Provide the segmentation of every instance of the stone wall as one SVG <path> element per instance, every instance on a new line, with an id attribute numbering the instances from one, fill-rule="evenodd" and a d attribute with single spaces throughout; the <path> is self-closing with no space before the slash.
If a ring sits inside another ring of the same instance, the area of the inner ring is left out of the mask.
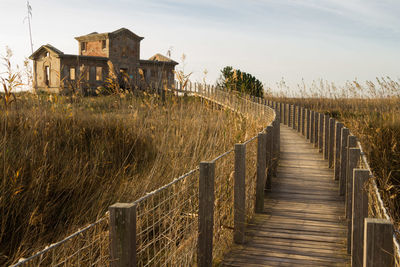
<path id="1" fill-rule="evenodd" d="M 38 57 L 34 62 L 34 75 L 36 82 L 33 87 L 39 90 L 45 90 L 51 92 L 58 92 L 60 85 L 60 60 L 55 53 L 51 52 L 44 52 L 38 56 Z M 48 83 L 46 83 L 46 67 L 48 67 L 48 72 L 49 76 Z"/>
<path id="2" fill-rule="evenodd" d="M 109 41 L 110 45 L 109 54 L 109 58 L 112 62 L 117 73 L 122 69 L 126 70 L 127 72 L 134 80 L 137 79 L 137 70 L 139 66 L 140 46 L 140 41 L 132 37 L 126 33 L 122 33 L 115 36 L 111 36 Z"/>
<path id="3" fill-rule="evenodd" d="M 107 63 L 107 60 L 96 58 L 89 58 L 74 56 L 69 56 L 65 57 L 62 57 L 61 61 L 62 73 L 62 87 L 66 89 L 66 90 L 70 89 L 77 90 L 83 90 L 83 93 L 89 93 L 90 89 L 94 90 L 100 86 L 104 85 L 104 80 L 108 77 L 109 71 Z M 74 68 L 75 72 L 75 79 L 71 79 L 71 68 Z"/>
<path id="4" fill-rule="evenodd" d="M 166 85 L 171 88 L 174 84 L 174 65 L 166 63 L 160 62 L 152 62 L 143 60 L 140 64 L 140 69 L 142 70 L 143 76 L 145 77 L 141 77 L 142 83 L 143 85 L 143 78 L 144 78 L 145 82 L 145 86 L 148 86 L 153 88 L 157 87 L 161 84 L 162 86 Z"/>
<path id="5" fill-rule="evenodd" d="M 106 46 L 103 50 L 102 42 L 103 40 L 87 41 L 86 44 L 86 48 L 85 50 L 80 50 L 80 55 L 89 56 L 95 56 L 104 57 L 108 57 L 109 53 L 109 40 L 107 39 L 104 40 L 106 42 Z M 81 45 L 83 44 L 80 44 L 80 49 L 81 49 Z"/>

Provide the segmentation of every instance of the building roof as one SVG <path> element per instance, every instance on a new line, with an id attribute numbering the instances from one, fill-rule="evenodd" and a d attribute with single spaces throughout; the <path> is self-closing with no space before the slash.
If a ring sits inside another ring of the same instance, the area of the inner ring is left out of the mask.
<path id="1" fill-rule="evenodd" d="M 63 55 L 64 53 L 60 50 L 49 44 L 45 44 L 47 45 L 43 45 L 39 48 L 30 56 L 29 55 L 29 59 L 33 60 L 38 55 L 44 50 L 51 52 L 49 51 L 51 51 L 58 55 Z"/>
<path id="2" fill-rule="evenodd" d="M 143 63 L 148 63 L 155 64 L 153 63 L 160 64 L 169 64 L 178 65 L 179 63 L 161 54 L 158 53 L 154 55 L 147 60 L 140 60 L 142 64 Z"/>
<path id="3" fill-rule="evenodd" d="M 89 34 L 77 37 L 75 37 L 76 40 L 81 41 L 93 41 L 98 40 L 105 39 L 124 33 L 126 33 L 133 37 L 133 38 L 138 40 L 140 41 L 144 39 L 144 37 L 141 37 L 137 35 L 128 29 L 124 28 L 121 28 L 112 32 L 101 33 L 95 32 L 89 33 Z"/>

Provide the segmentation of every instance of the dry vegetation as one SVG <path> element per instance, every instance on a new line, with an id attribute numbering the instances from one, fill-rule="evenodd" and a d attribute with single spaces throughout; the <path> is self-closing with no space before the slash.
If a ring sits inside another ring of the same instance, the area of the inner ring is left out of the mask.
<path id="1" fill-rule="evenodd" d="M 373 82 L 366 82 L 364 85 L 357 82 L 348 83 L 342 87 L 338 87 L 331 83 L 321 82 L 314 82 L 311 87 L 299 86 L 301 98 L 290 92 L 283 82 L 281 85 L 281 94 L 276 97 L 282 101 L 299 104 L 329 114 L 343 122 L 360 141 L 366 151 L 370 165 L 376 177 L 379 188 L 384 200 L 385 204 L 396 224 L 398 230 L 400 226 L 400 106 L 400 82 L 388 78 L 383 78 Z"/>
<path id="2" fill-rule="evenodd" d="M 234 143 L 244 140 L 256 134 L 260 126 L 229 111 L 214 109 L 208 104 L 191 97 L 177 98 L 172 96 L 168 97 L 164 105 L 157 98 L 145 94 L 136 97 L 130 94 L 105 97 L 71 99 L 54 95 L 38 95 L 24 94 L 4 112 L 4 106 L 0 115 L 2 139 L 1 146 L 0 166 L 2 171 L 0 190 L 0 265 L 8 264 L 48 243 L 59 240 L 67 234 L 103 215 L 109 205 L 117 201 L 128 202 L 133 200 L 197 166 L 200 161 L 210 159 L 232 148 Z"/>

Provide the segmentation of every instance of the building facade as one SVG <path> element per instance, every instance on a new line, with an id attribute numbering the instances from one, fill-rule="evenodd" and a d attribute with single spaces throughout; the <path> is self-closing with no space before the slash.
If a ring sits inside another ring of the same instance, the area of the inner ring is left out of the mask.
<path id="1" fill-rule="evenodd" d="M 79 44 L 79 55 L 65 54 L 53 46 L 48 44 L 42 46 L 29 57 L 33 62 L 33 86 L 36 91 L 43 91 L 59 93 L 65 90 L 79 90 L 85 93 L 95 92 L 97 88 L 106 86 L 106 80 L 109 78 L 119 81 L 119 86 L 124 87 L 146 89 L 146 87 L 157 88 L 174 86 L 174 71 L 175 67 L 178 63 L 163 55 L 157 54 L 146 60 L 140 60 L 140 43 L 144 38 L 139 36 L 127 29 L 122 28 L 113 32 L 103 33 L 94 32 L 83 36 L 75 37 Z"/>

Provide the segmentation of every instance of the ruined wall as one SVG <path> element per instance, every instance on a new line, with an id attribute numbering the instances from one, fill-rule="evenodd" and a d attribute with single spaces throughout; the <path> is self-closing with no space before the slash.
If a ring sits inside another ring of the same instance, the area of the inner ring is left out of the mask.
<path id="1" fill-rule="evenodd" d="M 86 49 L 84 50 L 82 50 L 82 42 L 79 42 L 80 55 L 89 56 L 93 56 L 108 57 L 109 55 L 109 39 L 105 39 L 106 45 L 106 46 L 104 49 L 102 46 L 102 40 L 86 41 L 85 40 L 86 45 Z"/>
<path id="2" fill-rule="evenodd" d="M 174 65 L 170 64 L 165 64 L 158 62 L 150 63 L 147 61 L 143 62 L 142 60 L 140 67 L 142 69 L 144 77 L 140 77 L 142 81 L 142 85 L 149 86 L 147 87 L 155 88 L 159 86 L 161 81 L 163 88 L 165 85 L 171 88 L 174 84 Z M 143 85 L 143 78 L 145 80 Z"/>
<path id="3" fill-rule="evenodd" d="M 112 36 L 109 41 L 110 45 L 109 53 L 109 57 L 113 64 L 115 68 L 117 73 L 118 73 L 120 69 L 126 69 L 128 74 L 134 79 L 137 79 L 137 68 L 139 67 L 140 47 L 140 41 L 134 38 L 127 33 L 122 33 L 115 36 Z"/>
<path id="4" fill-rule="evenodd" d="M 61 61 L 63 84 L 62 82 L 62 87 L 68 90 L 84 90 L 85 94 L 90 90 L 88 89 L 94 90 L 100 86 L 104 85 L 104 81 L 108 75 L 108 69 L 107 60 L 103 60 L 96 58 L 84 58 L 76 56 L 69 56 L 67 57 L 63 57 Z M 71 68 L 75 68 L 75 80 L 71 79 Z M 101 73 L 99 77 L 96 68 L 97 67 L 101 67 Z M 96 79 L 96 76 L 98 76 L 99 80 Z"/>
<path id="5" fill-rule="evenodd" d="M 34 62 L 34 77 L 36 77 L 36 81 L 35 86 L 36 90 L 42 90 L 50 92 L 58 92 L 60 85 L 60 58 L 57 57 L 55 53 L 51 52 L 47 52 L 47 56 L 45 51 L 39 55 L 37 59 Z M 50 68 L 49 69 L 49 84 L 46 83 L 46 67 Z"/>

